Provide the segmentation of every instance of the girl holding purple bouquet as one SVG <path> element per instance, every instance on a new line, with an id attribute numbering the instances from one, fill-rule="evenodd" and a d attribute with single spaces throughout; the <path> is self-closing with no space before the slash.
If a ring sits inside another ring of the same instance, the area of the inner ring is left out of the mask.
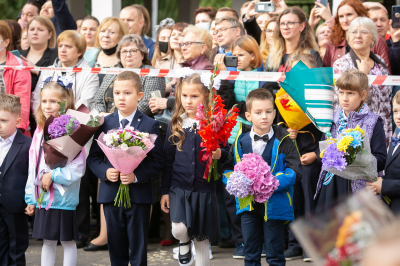
<path id="1" fill-rule="evenodd" d="M 41 266 L 53 266 L 55 262 L 56 250 L 57 242 L 60 241 L 64 250 L 64 266 L 71 266 L 76 265 L 77 259 L 77 248 L 74 240 L 78 240 L 78 236 L 77 223 L 75 211 L 79 198 L 80 178 L 84 175 L 86 162 L 86 156 L 84 148 L 74 160 L 64 167 L 59 167 L 52 170 L 46 165 L 44 155 L 42 144 L 43 142 L 44 128 L 46 121 L 50 116 L 59 117 L 59 103 L 65 102 L 65 110 L 70 109 L 75 109 L 75 102 L 73 93 L 71 89 L 72 83 L 59 77 L 57 82 L 48 79 L 41 85 L 40 104 L 35 114 L 38 126 L 33 136 L 31 146 L 29 152 L 29 174 L 25 190 L 26 214 L 30 215 L 36 214 L 32 237 L 38 240 L 43 239 L 43 244 L 41 262 Z M 66 115 L 58 119 L 53 121 L 48 130 L 51 138 L 57 138 L 69 133 L 66 124 L 71 121 Z M 80 125 L 76 120 L 69 126 L 70 130 L 74 130 Z M 42 197 L 38 196 L 42 192 Z"/>
<path id="2" fill-rule="evenodd" d="M 351 69 L 344 72 L 336 82 L 338 89 L 338 99 L 340 107 L 335 112 L 333 118 L 333 123 L 330 131 L 333 138 L 337 138 L 344 130 L 359 126 L 364 132 L 368 134 L 372 155 L 377 159 L 377 172 L 384 170 L 387 155 L 385 135 L 382 118 L 378 115 L 370 112 L 367 104 L 369 92 L 368 79 L 367 75 L 360 71 Z M 316 193 L 314 198 L 317 202 L 316 212 L 323 212 L 328 213 L 332 207 L 340 200 L 357 191 L 365 187 L 367 180 L 349 180 L 323 170 L 320 174 Z M 327 149 L 325 152 L 334 152 Z M 377 178 L 379 173 L 376 173 Z"/>

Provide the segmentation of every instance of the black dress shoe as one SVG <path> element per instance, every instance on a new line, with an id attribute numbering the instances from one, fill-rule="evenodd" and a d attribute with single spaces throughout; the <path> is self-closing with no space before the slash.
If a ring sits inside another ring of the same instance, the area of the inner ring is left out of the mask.
<path id="1" fill-rule="evenodd" d="M 84 251 L 95 251 L 108 250 L 108 246 L 107 244 L 100 246 L 95 245 L 91 243 L 88 243 L 90 244 L 83 248 Z"/>
<path id="2" fill-rule="evenodd" d="M 193 262 L 193 255 L 191 249 L 191 242 L 189 239 L 189 242 L 183 243 L 179 243 L 179 250 L 178 254 L 179 262 L 180 265 L 191 265 Z M 182 255 L 181 255 L 180 251 L 180 247 L 183 246 L 187 246 L 185 245 L 189 245 L 189 250 L 186 254 Z"/>

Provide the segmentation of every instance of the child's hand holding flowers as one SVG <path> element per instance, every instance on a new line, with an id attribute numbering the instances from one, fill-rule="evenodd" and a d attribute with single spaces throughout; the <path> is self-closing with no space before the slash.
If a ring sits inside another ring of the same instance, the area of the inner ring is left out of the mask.
<path id="1" fill-rule="evenodd" d="M 378 177 L 378 180 L 374 182 L 367 182 L 366 185 L 369 186 L 373 187 L 374 192 L 378 194 L 381 194 L 382 186 L 382 181 L 383 181 L 382 177 Z"/>
<path id="2" fill-rule="evenodd" d="M 120 172 L 117 170 L 113 168 L 109 168 L 106 172 L 106 177 L 109 181 L 113 182 L 117 182 L 119 177 Z"/>
<path id="3" fill-rule="evenodd" d="M 49 191 L 50 190 L 50 186 L 52 183 L 53 182 L 52 177 L 52 172 L 48 172 L 48 173 L 43 174 L 41 181 L 41 188 L 45 190 L 45 191 Z"/>
<path id="4" fill-rule="evenodd" d="M 135 182 L 135 175 L 134 173 L 126 174 L 121 173 L 120 176 L 121 183 L 124 185 L 128 185 Z"/>
<path id="5" fill-rule="evenodd" d="M 221 157 L 221 150 L 220 148 L 216 149 L 218 150 L 212 151 L 212 159 L 219 160 Z"/>

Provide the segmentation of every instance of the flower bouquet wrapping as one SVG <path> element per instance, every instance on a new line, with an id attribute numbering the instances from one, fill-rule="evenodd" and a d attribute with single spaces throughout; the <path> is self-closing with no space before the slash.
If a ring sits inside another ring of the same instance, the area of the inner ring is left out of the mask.
<path id="1" fill-rule="evenodd" d="M 325 141 L 320 142 L 320 148 L 321 152 L 320 156 L 322 159 L 322 169 L 334 174 L 350 180 L 365 179 L 365 180 L 374 181 L 377 179 L 377 163 L 376 159 L 371 152 L 368 134 L 363 131 L 360 126 L 356 126 L 356 128 L 343 130 L 342 134 L 335 139 L 331 138 Z M 323 182 L 329 181 L 328 179 Z"/>
<path id="2" fill-rule="evenodd" d="M 363 190 L 349 198 L 329 211 L 323 213 L 315 216 L 311 215 L 306 218 L 300 218 L 293 222 L 290 226 L 302 246 L 313 259 L 316 265 L 333 266 L 356 266 L 360 264 L 365 249 L 373 239 L 377 231 L 386 225 L 392 222 L 395 218 L 392 212 L 373 194 L 369 191 Z"/>
<path id="3" fill-rule="evenodd" d="M 279 186 L 279 180 L 271 174 L 269 166 L 260 155 L 253 153 L 248 154 L 244 154 L 242 160 L 235 165 L 234 171 L 225 175 L 228 179 L 226 187 L 227 192 L 239 199 L 240 210 L 250 205 L 250 210 L 252 210 L 252 202 L 264 203 L 268 202 L 268 200 Z"/>
<path id="4" fill-rule="evenodd" d="M 199 155 L 199 161 L 206 163 L 206 169 L 203 178 L 210 182 L 211 176 L 216 180 L 218 179 L 217 165 L 217 161 L 212 158 L 212 152 L 218 149 L 222 145 L 226 145 L 230 136 L 232 130 L 236 124 L 239 109 L 234 106 L 228 111 L 224 108 L 223 101 L 219 95 L 216 95 L 216 92 L 214 88 L 219 89 L 220 81 L 216 76 L 216 67 L 213 73 L 205 73 L 201 74 L 201 80 L 205 86 L 209 87 L 210 93 L 209 100 L 210 104 L 209 108 L 205 108 L 204 104 L 200 103 L 197 108 L 196 120 L 200 121 L 197 132 L 202 138 L 201 147 L 204 148 Z"/>
<path id="5" fill-rule="evenodd" d="M 46 121 L 43 131 L 44 140 L 42 144 L 46 168 L 41 171 L 37 176 L 35 180 L 35 185 L 39 187 L 41 178 L 43 174 L 59 167 L 64 167 L 73 161 L 79 154 L 87 142 L 91 139 L 103 122 L 103 118 L 101 118 L 96 110 L 89 112 L 89 110 L 85 105 L 81 105 L 77 110 L 70 110 L 65 111 L 65 102 L 57 102 L 60 106 L 59 111 L 59 117 L 50 116 Z M 50 188 L 50 198 L 49 207 L 52 201 L 52 194 L 53 186 L 63 194 L 63 189 L 61 185 L 56 184 L 52 184 Z M 41 190 L 40 195 L 36 189 L 35 194 L 39 207 L 43 200 L 45 191 Z"/>
<path id="6" fill-rule="evenodd" d="M 129 174 L 133 172 L 145 158 L 150 150 L 154 148 L 154 143 L 158 135 L 135 131 L 133 127 L 127 126 L 123 129 L 114 129 L 107 132 L 107 134 L 101 133 L 97 141 L 99 146 L 115 169 L 124 174 Z M 114 206 L 118 204 L 118 208 L 122 205 L 126 208 L 131 208 L 131 203 L 129 193 L 129 185 L 120 184 L 119 189 L 114 202 Z"/>

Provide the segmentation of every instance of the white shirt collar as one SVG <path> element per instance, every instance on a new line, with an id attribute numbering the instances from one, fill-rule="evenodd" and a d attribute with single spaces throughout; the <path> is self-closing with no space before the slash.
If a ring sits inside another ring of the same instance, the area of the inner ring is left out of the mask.
<path id="1" fill-rule="evenodd" d="M 131 124 L 134 117 L 137 111 L 137 108 L 130 116 L 126 117 L 122 116 L 122 115 L 118 109 L 119 124 L 120 123 L 121 125 L 121 121 L 124 119 L 127 119 L 129 121 L 128 125 L 130 125 Z"/>
<path id="2" fill-rule="evenodd" d="M 0 137 L 0 143 L 2 143 L 4 141 L 4 143 L 12 143 L 14 140 L 17 132 L 17 128 L 14 133 L 8 138 L 4 140 L 2 137 Z"/>
<path id="3" fill-rule="evenodd" d="M 180 117 L 182 118 L 183 122 L 181 126 L 183 129 L 187 128 L 191 128 L 195 122 L 197 125 L 198 126 L 200 122 L 201 121 L 197 121 L 199 120 L 189 118 L 186 113 L 183 113 Z"/>
<path id="4" fill-rule="evenodd" d="M 271 125 L 270 131 L 268 133 L 261 136 L 259 137 L 263 137 L 264 135 L 268 135 L 269 139 L 271 139 L 272 138 L 274 134 L 274 131 Z M 250 132 L 250 136 L 252 140 L 254 139 L 254 135 L 256 135 L 256 134 L 253 129 L 253 125 Z"/>

